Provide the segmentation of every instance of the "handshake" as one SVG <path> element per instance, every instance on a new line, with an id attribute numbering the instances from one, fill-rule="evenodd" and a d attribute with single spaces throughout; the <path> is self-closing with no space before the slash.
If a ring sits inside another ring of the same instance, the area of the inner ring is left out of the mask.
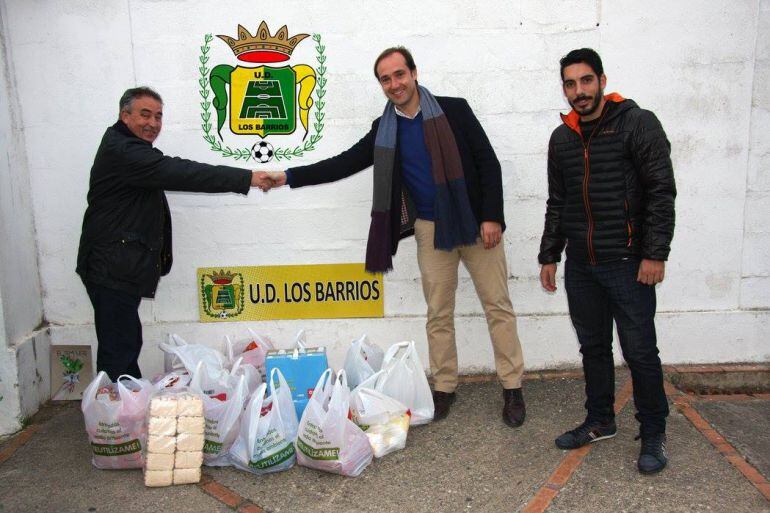
<path id="1" fill-rule="evenodd" d="M 286 184 L 286 173 L 283 171 L 252 171 L 251 187 L 257 187 L 264 192 L 266 192 L 273 188 L 282 186 Z"/>

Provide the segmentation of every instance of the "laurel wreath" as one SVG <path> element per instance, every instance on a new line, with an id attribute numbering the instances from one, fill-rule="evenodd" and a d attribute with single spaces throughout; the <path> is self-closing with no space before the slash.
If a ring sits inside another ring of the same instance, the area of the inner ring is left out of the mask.
<path id="1" fill-rule="evenodd" d="M 211 150 L 219 153 L 224 157 L 247 161 L 253 157 L 249 148 L 233 148 L 228 145 L 222 145 L 211 131 L 212 127 L 209 97 L 211 93 L 208 75 L 210 69 L 207 65 L 209 60 L 210 43 L 213 39 L 212 34 L 206 34 L 199 58 L 200 65 L 198 69 L 200 74 L 198 81 L 200 87 L 199 92 L 202 99 L 200 103 L 203 135 L 203 139 L 209 144 Z M 325 101 L 323 99 L 326 93 L 325 87 L 327 83 L 325 61 L 326 63 L 325 46 L 321 44 L 321 34 L 313 34 L 312 38 L 316 43 L 316 58 L 318 66 L 315 70 L 317 74 L 317 86 L 315 92 L 316 98 L 314 104 L 316 108 L 314 114 L 315 121 L 313 125 L 314 132 L 305 143 L 291 148 L 285 148 L 279 147 L 274 149 L 274 156 L 277 162 L 283 159 L 288 160 L 294 157 L 302 157 L 304 153 L 314 150 L 316 145 L 322 138 Z"/>
<path id="2" fill-rule="evenodd" d="M 205 275 L 203 275 L 200 282 L 201 286 L 200 293 L 201 291 L 204 312 L 210 317 L 218 319 L 222 319 L 221 315 L 215 313 L 210 310 L 210 305 L 207 303 L 205 289 Z M 227 315 L 227 317 L 233 317 L 238 315 L 244 311 L 244 296 L 245 292 L 244 283 L 244 279 L 242 273 L 238 272 L 233 276 L 240 277 L 240 285 L 237 286 L 240 288 L 240 304 L 237 313 Z"/>

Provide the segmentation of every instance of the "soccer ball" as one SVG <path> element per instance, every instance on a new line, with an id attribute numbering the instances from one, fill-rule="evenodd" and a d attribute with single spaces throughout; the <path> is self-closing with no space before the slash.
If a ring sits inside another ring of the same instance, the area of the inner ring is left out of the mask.
<path id="1" fill-rule="evenodd" d="M 273 158 L 274 152 L 273 146 L 269 143 L 263 140 L 262 140 L 254 144 L 252 148 L 252 154 L 255 160 L 261 163 L 267 163 Z"/>

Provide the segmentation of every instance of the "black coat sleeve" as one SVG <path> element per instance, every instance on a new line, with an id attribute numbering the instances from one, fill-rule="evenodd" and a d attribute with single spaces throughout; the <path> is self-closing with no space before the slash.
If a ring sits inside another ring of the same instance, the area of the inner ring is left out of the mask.
<path id="1" fill-rule="evenodd" d="M 481 189 L 481 218 L 478 222 L 493 221 L 504 225 L 503 192 L 501 165 L 483 128 L 466 100 L 462 98 L 461 103 L 465 112 L 463 116 L 465 132 L 475 165 L 479 173 Z"/>
<path id="2" fill-rule="evenodd" d="M 660 123 L 652 112 L 643 110 L 633 136 L 633 157 L 643 191 L 644 202 L 643 213 L 643 232 L 641 244 L 641 254 L 643 258 L 664 261 L 668 258 L 675 222 L 674 203 L 676 192 L 672 163 L 670 157 L 670 144 Z"/>
<path id="3" fill-rule="evenodd" d="M 296 167 L 287 170 L 289 177 L 289 185 L 293 188 L 305 186 L 322 184 L 336 181 L 350 176 L 367 168 L 373 164 L 375 139 L 379 120 L 375 120 L 370 131 L 349 149 L 337 155 L 310 165 Z"/>
<path id="4" fill-rule="evenodd" d="M 123 167 L 117 175 L 118 179 L 128 185 L 140 188 L 209 193 L 230 192 L 245 194 L 249 192 L 251 180 L 251 171 L 227 166 L 217 166 L 165 155 L 159 150 L 139 140 L 128 139 L 114 149 L 116 160 Z"/>
<path id="5" fill-rule="evenodd" d="M 561 230 L 562 213 L 565 202 L 565 188 L 563 174 L 557 164 L 554 153 L 553 140 L 553 135 L 549 144 L 548 157 L 548 197 L 545 218 L 544 230 L 542 235 L 538 260 L 540 264 L 547 264 L 559 262 L 561 258 L 561 253 L 565 245 L 565 238 Z"/>

